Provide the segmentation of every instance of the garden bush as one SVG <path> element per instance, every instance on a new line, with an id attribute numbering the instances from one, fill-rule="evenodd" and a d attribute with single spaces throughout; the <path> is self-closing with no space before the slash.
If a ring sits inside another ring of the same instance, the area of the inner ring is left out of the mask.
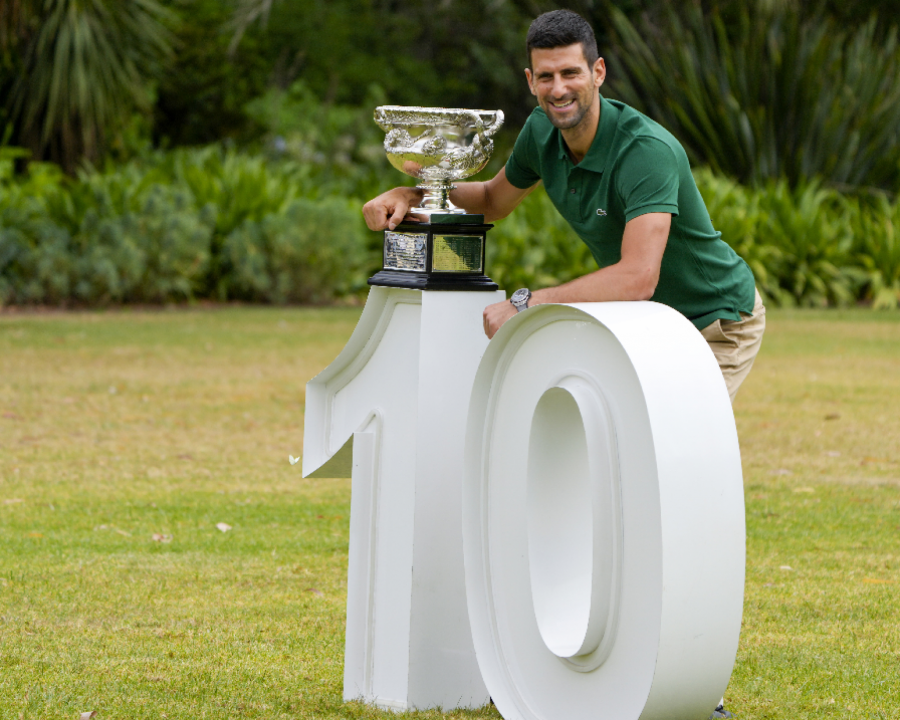
<path id="1" fill-rule="evenodd" d="M 854 242 L 854 257 L 864 276 L 864 284 L 861 296 L 876 309 L 894 309 L 900 305 L 900 232 L 900 202 L 891 203 L 883 194 L 868 198 L 859 198 L 846 201 Z"/>
<path id="2" fill-rule="evenodd" d="M 748 187 L 700 168 L 694 175 L 715 226 L 722 236 L 750 266 L 766 302 L 772 305 L 817 307 L 842 306 L 859 301 L 871 303 L 873 308 L 894 308 L 900 304 L 900 203 L 882 194 L 846 196 L 815 181 L 792 188 L 786 180 L 771 181 L 758 188 Z M 507 290 L 525 286 L 535 288 L 558 284 L 598 268 L 588 250 L 554 208 L 546 194 L 540 187 L 508 218 L 498 223 L 488 236 L 488 273 Z"/>
<path id="3" fill-rule="evenodd" d="M 0 302 L 23 304 L 33 303 L 102 305 L 125 302 L 162 302 L 188 299 L 194 296 L 208 269 L 213 216 L 208 212 L 196 212 L 185 193 L 154 185 L 146 194 L 138 210 L 118 215 L 105 215 L 90 207 L 74 230 L 45 216 L 9 206 L 0 212 Z"/>
<path id="4" fill-rule="evenodd" d="M 366 280 L 375 259 L 372 252 L 367 252 L 359 237 L 358 209 L 338 199 L 313 200 L 302 198 L 291 202 L 282 213 L 267 215 L 259 221 L 248 220 L 231 232 L 225 241 L 223 254 L 228 267 L 227 286 L 231 297 L 251 301 L 274 303 L 322 303 L 357 292 L 367 287 Z"/>
<path id="5" fill-rule="evenodd" d="M 32 162 L 25 178 L 12 177 L 13 152 L 0 155 L 0 304 L 102 305 L 131 302 L 175 302 L 200 298 L 235 299 L 270 302 L 328 302 L 359 290 L 374 261 L 371 242 L 357 208 L 346 201 L 303 197 L 313 193 L 300 167 L 290 163 L 267 165 L 265 158 L 216 148 L 155 154 L 152 158 L 103 171 L 83 171 L 76 180 L 65 177 L 55 166 Z"/>
<path id="6" fill-rule="evenodd" d="M 13 177 L 14 151 L 0 150 L 0 304 L 99 305 L 133 302 L 175 302 L 202 298 L 271 303 L 328 303 L 342 297 L 363 297 L 366 277 L 378 269 L 381 234 L 365 230 L 360 210 L 365 198 L 345 196 L 345 177 L 331 187 L 303 163 L 212 147 L 158 153 L 124 165 L 83 172 L 75 179 L 66 177 L 55 166 L 33 162 L 25 176 Z M 900 304 L 900 203 L 881 193 L 845 195 L 814 180 L 793 186 L 782 178 L 751 188 L 702 168 L 694 174 L 716 228 L 752 269 L 768 304 L 823 307 L 865 302 L 876 308 L 894 308 Z M 504 289 L 560 284 L 597 268 L 591 254 L 556 210 L 542 188 L 536 189 L 508 219 L 498 222 L 487 238 L 487 271 Z"/>

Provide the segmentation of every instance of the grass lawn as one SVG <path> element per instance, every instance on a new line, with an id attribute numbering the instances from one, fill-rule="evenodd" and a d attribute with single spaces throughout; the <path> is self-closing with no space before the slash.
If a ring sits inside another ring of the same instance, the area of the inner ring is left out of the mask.
<path id="1" fill-rule="evenodd" d="M 349 480 L 304 480 L 286 458 L 301 451 L 305 382 L 337 355 L 356 323 L 358 309 L 231 309 L 49 314 L 0 314 L 0 718 L 54 720 L 94 710 L 103 718 L 393 718 L 394 714 L 341 703 Z M 762 353 L 735 406 L 742 444 L 748 519 L 747 589 L 741 646 L 726 701 L 739 718 L 900 718 L 900 313 L 772 311 Z M 493 707 L 450 717 L 498 718 Z"/>

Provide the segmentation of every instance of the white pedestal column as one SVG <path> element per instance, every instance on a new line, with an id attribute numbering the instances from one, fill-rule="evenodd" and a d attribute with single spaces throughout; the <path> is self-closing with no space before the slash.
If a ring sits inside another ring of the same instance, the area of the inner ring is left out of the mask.
<path id="1" fill-rule="evenodd" d="M 466 608 L 461 520 L 464 433 L 471 386 L 487 342 L 482 330 L 481 312 L 487 304 L 504 299 L 503 292 L 445 292 L 373 287 L 358 326 L 337 359 L 307 385 L 303 470 L 304 477 L 352 477 L 344 697 L 394 709 L 480 707 L 489 699 L 477 665 Z"/>

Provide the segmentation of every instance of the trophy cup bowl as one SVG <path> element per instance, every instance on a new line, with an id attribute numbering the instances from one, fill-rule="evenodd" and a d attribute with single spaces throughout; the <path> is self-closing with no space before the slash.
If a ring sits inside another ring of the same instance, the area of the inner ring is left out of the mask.
<path id="1" fill-rule="evenodd" d="M 387 133 L 384 145 L 388 159 L 394 167 L 419 181 L 418 186 L 424 193 L 419 207 L 409 209 L 410 216 L 393 229 L 384 231 L 383 269 L 368 280 L 370 285 L 427 290 L 494 291 L 499 286 L 484 274 L 486 232 L 494 226 L 485 223 L 485 215 L 468 213 L 450 203 L 449 194 L 454 187 L 453 182 L 474 175 L 486 166 L 493 148 L 491 137 L 502 125 L 504 118 L 502 111 L 394 106 L 381 106 L 376 109 L 374 120 Z"/>
<path id="2" fill-rule="evenodd" d="M 386 133 L 384 147 L 390 163 L 400 171 L 420 181 L 416 186 L 425 192 L 420 206 L 410 210 L 412 214 L 428 216 L 435 214 L 465 214 L 464 210 L 456 207 L 449 201 L 449 193 L 454 187 L 452 182 L 474 175 L 485 167 L 493 150 L 492 137 L 503 124 L 505 114 L 500 110 L 480 110 L 402 106 L 381 106 L 376 109 L 374 120 Z"/>

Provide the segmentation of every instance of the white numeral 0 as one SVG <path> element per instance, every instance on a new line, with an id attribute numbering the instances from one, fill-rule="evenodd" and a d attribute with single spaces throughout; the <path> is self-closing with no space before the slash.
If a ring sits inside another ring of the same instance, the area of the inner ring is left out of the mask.
<path id="1" fill-rule="evenodd" d="M 637 720 L 706 720 L 727 686 L 737 649 L 743 600 L 744 536 L 742 480 L 737 436 L 727 392 L 716 362 L 702 337 L 681 314 L 656 303 L 594 303 L 579 305 L 542 305 L 520 314 L 500 330 L 484 356 L 474 383 L 468 423 L 463 513 L 466 575 L 470 617 L 480 669 L 494 701 L 506 720 Z"/>

